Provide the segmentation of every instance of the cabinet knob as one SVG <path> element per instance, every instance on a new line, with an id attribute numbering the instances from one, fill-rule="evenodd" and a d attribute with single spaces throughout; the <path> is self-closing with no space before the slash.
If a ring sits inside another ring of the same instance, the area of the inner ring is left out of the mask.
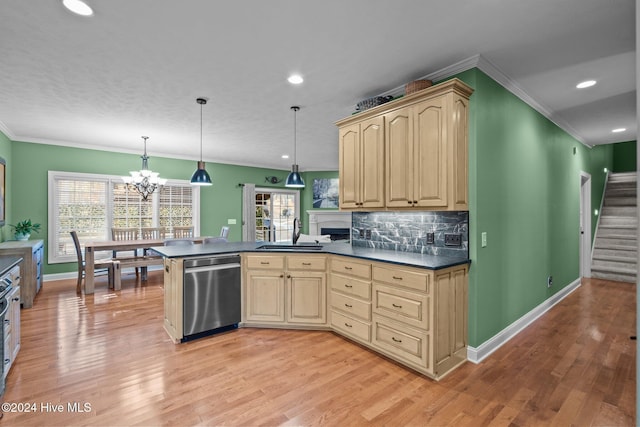
<path id="1" fill-rule="evenodd" d="M 406 201 L 409 202 L 407 203 L 411 205 L 413 202 L 410 200 Z"/>
<path id="2" fill-rule="evenodd" d="M 278 277 L 283 278 L 284 278 L 284 274 L 282 274 Z"/>
<path id="3" fill-rule="evenodd" d="M 289 274 L 288 273 L 286 277 L 288 278 L 291 278 L 291 275 Z"/>
<path id="4" fill-rule="evenodd" d="M 419 201 L 415 200 L 414 199 L 413 204 L 418 204 L 418 202 Z"/>
<path id="5" fill-rule="evenodd" d="M 166 272 L 169 273 L 169 266 L 166 266 L 165 269 Z"/>

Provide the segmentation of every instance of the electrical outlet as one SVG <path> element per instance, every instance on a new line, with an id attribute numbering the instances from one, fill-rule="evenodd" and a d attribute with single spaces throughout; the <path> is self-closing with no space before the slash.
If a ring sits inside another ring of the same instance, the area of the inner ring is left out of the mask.
<path id="1" fill-rule="evenodd" d="M 360 228 L 359 230 L 358 228 L 358 237 L 362 239 L 364 239 L 365 233 L 364 234 L 364 229 Z"/>
<path id="2" fill-rule="evenodd" d="M 426 234 L 426 243 L 429 244 L 434 244 L 435 242 L 435 237 L 433 232 L 430 232 Z"/>
<path id="3" fill-rule="evenodd" d="M 371 240 L 371 229 L 365 229 L 365 240 Z"/>
<path id="4" fill-rule="evenodd" d="M 458 233 L 445 233 L 445 245 L 448 246 L 461 246 L 462 244 L 462 235 Z"/>
<path id="5" fill-rule="evenodd" d="M 547 281 L 547 287 L 550 288 L 552 286 L 553 282 L 552 276 L 550 276 L 552 275 L 548 276 Z"/>

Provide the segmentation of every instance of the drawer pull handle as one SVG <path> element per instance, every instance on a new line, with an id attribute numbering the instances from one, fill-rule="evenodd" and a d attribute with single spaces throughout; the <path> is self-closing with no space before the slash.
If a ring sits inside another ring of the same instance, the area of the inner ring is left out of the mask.
<path id="1" fill-rule="evenodd" d="M 354 286 L 347 284 L 343 285 L 347 288 L 351 288 Z"/>
<path id="2" fill-rule="evenodd" d="M 402 341 L 401 339 L 397 339 L 394 337 L 392 337 L 392 339 L 394 342 L 401 343 Z"/>
<path id="3" fill-rule="evenodd" d="M 403 278 L 401 277 L 393 276 L 392 275 L 393 279 L 398 280 L 403 280 Z"/>
<path id="4" fill-rule="evenodd" d="M 353 306 L 349 304 L 345 303 L 345 305 L 344 303 L 345 307 L 350 308 L 354 307 Z"/>
<path id="5" fill-rule="evenodd" d="M 269 262 L 261 261 L 260 264 L 263 265 L 268 265 L 271 263 Z"/>
<path id="6" fill-rule="evenodd" d="M 307 266 L 311 266 L 311 263 L 307 262 L 303 262 L 302 265 Z"/>
<path id="7" fill-rule="evenodd" d="M 349 328 L 352 328 L 352 325 L 345 322 L 344 325 Z"/>
<path id="8" fill-rule="evenodd" d="M 344 268 L 347 270 L 351 270 L 354 268 L 346 266 Z"/>
<path id="9" fill-rule="evenodd" d="M 393 303 L 392 302 L 392 306 L 395 308 L 402 308 L 402 305 L 397 305 Z"/>

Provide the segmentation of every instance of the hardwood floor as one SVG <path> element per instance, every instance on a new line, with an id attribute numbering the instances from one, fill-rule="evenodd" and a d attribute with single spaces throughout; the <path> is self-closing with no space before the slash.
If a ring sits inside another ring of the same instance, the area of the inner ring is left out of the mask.
<path id="1" fill-rule="evenodd" d="M 122 292 L 107 292 L 105 278 L 97 279 L 95 295 L 77 296 L 73 280 L 46 283 L 31 309 L 22 310 L 22 349 L 8 377 L 5 403 L 35 403 L 35 412 L 5 413 L 1 424 L 15 426 L 90 425 L 315 425 L 464 426 L 505 425 L 521 426 L 572 425 L 635 426 L 635 342 L 628 337 L 635 334 L 635 285 L 587 279 L 579 289 L 479 365 L 468 363 L 437 383 L 329 332 L 255 329 L 246 328 L 178 345 L 172 344 L 163 329 L 162 274 L 155 271 L 143 287 L 130 275 L 123 276 Z M 70 412 L 67 405 L 76 403 L 87 412 Z M 59 403 L 64 410 L 52 412 Z"/>

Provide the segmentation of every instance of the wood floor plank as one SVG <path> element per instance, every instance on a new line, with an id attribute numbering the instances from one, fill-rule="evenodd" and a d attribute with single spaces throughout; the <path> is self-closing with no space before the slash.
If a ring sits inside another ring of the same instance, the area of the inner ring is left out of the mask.
<path id="1" fill-rule="evenodd" d="M 582 286 L 480 364 L 465 364 L 438 383 L 330 332 L 277 330 L 245 328 L 177 345 L 172 343 L 163 328 L 163 289 L 161 272 L 151 272 L 147 283 L 139 283 L 132 274 L 123 276 L 122 291 L 107 291 L 106 278 L 98 278 L 95 295 L 76 295 L 74 280 L 47 282 L 35 300 L 33 308 L 22 310 L 22 349 L 7 379 L 5 401 L 63 404 L 66 411 L 6 412 L 2 424 L 14 426 L 93 425 L 186 426 L 190 425 L 389 426 L 497 426 L 586 425 L 634 426 L 636 344 L 628 339 L 635 334 L 635 287 L 630 284 L 597 280 L 583 280 Z M 68 412 L 67 403 L 90 403 L 90 413 Z"/>

